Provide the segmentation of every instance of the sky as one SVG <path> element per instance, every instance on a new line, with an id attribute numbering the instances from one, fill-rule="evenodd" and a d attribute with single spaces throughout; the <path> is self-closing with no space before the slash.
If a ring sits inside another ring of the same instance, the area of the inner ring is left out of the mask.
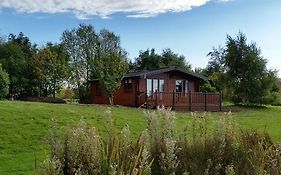
<path id="1" fill-rule="evenodd" d="M 213 47 L 224 46 L 228 35 L 235 37 L 239 31 L 243 33 L 247 36 L 249 42 L 255 42 L 262 52 L 262 56 L 268 60 L 268 69 L 279 69 L 279 77 L 281 77 L 281 0 L 136 0 L 36 0 L 0 0 L 0 36 L 5 38 L 10 33 L 16 34 L 22 32 L 34 42 L 41 46 L 48 42 L 59 42 L 63 31 L 77 27 L 80 23 L 93 25 L 96 31 L 105 28 L 120 36 L 122 47 L 128 52 L 129 56 L 132 60 L 138 56 L 140 50 L 145 50 L 149 48 L 155 48 L 157 53 L 161 53 L 163 49 L 170 48 L 173 52 L 184 55 L 193 68 L 198 67 L 204 68 L 210 59 L 207 55 Z"/>

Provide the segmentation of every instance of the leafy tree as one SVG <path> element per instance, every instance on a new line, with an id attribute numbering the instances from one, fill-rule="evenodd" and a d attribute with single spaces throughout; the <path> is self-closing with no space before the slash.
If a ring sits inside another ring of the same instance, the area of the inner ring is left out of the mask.
<path id="1" fill-rule="evenodd" d="M 2 67 L 0 63 L 0 99 L 1 99 L 5 98 L 8 94 L 9 90 L 9 78 L 7 73 L 3 70 L 2 71 Z"/>
<path id="2" fill-rule="evenodd" d="M 34 54 L 33 59 L 33 65 L 32 63 L 34 74 L 35 74 L 38 81 L 39 91 L 39 95 L 43 93 L 43 96 L 47 96 L 52 93 L 54 98 L 56 93 L 59 89 L 60 89 L 64 80 L 67 79 L 67 63 L 65 59 L 64 61 L 64 58 L 59 57 L 59 55 L 50 48 L 50 44 L 48 47 L 44 48 L 41 50 L 36 54 Z"/>
<path id="3" fill-rule="evenodd" d="M 36 45 L 32 45 L 28 37 L 23 35 L 25 34 L 21 33 L 17 36 L 10 34 L 7 42 L 2 43 L 0 46 L 0 62 L 9 75 L 10 82 L 9 91 L 9 96 L 14 98 L 18 98 L 24 96 L 32 95 L 34 91 L 34 76 L 31 71 L 31 59 L 33 54 L 36 50 Z"/>
<path id="4" fill-rule="evenodd" d="M 224 70 L 224 66 L 223 68 L 225 53 L 224 48 L 220 47 L 217 49 L 215 48 L 214 47 L 212 52 L 209 52 L 207 56 L 209 56 L 211 57 L 205 70 L 204 69 L 204 73 L 207 77 L 208 76 L 216 72 L 223 72 Z"/>
<path id="5" fill-rule="evenodd" d="M 201 86 L 200 84 L 200 92 L 217 92 L 216 88 L 209 82 L 211 81 L 206 81 L 208 82 L 204 82 Z"/>
<path id="6" fill-rule="evenodd" d="M 273 90 L 276 83 L 276 72 L 268 70 L 266 69 L 267 60 L 261 56 L 261 50 L 257 47 L 255 43 L 247 44 L 247 39 L 245 35 L 241 33 L 239 33 L 235 39 L 228 35 L 227 38 L 226 45 L 224 49 L 215 49 L 211 52 L 209 54 L 212 58 L 207 67 L 210 71 L 212 79 L 216 80 L 220 84 L 221 88 L 225 87 L 230 98 L 234 103 L 259 104 L 269 103 L 271 101 L 269 97 Z"/>
<path id="7" fill-rule="evenodd" d="M 61 39 L 62 43 L 65 48 L 68 55 L 69 55 L 71 68 L 72 66 L 73 74 L 72 78 L 74 81 L 76 86 L 77 86 L 80 99 L 84 97 L 82 97 L 81 86 L 82 86 L 84 82 L 88 82 L 93 75 L 91 73 L 93 69 L 93 63 L 95 56 L 96 52 L 97 36 L 93 27 L 94 26 L 80 24 L 78 28 L 75 28 L 69 31 L 69 30 L 64 31 Z"/>
<path id="8" fill-rule="evenodd" d="M 163 62 L 162 64 L 161 56 L 155 53 L 155 49 L 150 49 L 152 50 L 147 49 L 146 51 L 140 51 L 138 56 L 135 61 L 135 69 L 138 70 L 149 70 L 158 69 L 162 67 L 164 67 Z"/>
<path id="9" fill-rule="evenodd" d="M 185 57 L 183 55 L 179 55 L 172 52 L 171 49 L 166 49 L 164 50 L 163 51 L 161 57 L 162 57 L 162 61 L 165 67 L 176 66 L 182 68 L 186 70 L 190 70 L 191 69 L 191 65 L 187 62 L 186 61 Z"/>
<path id="10" fill-rule="evenodd" d="M 189 70 L 191 69 L 191 65 L 190 64 L 186 62 L 185 58 L 183 55 L 179 55 L 172 52 L 171 49 L 164 49 L 161 55 L 159 55 L 155 53 L 155 49 L 150 49 L 152 50 L 147 49 L 146 51 L 140 51 L 139 55 L 136 59 L 135 62 L 135 69 L 138 70 L 150 70 L 162 68 L 166 67 L 175 66 L 180 67 L 184 69 Z"/>
<path id="11" fill-rule="evenodd" d="M 101 87 L 109 98 L 109 101 L 112 106 L 114 104 L 113 99 L 114 94 L 116 90 L 120 87 L 121 83 L 121 81 L 123 77 L 127 71 L 128 67 L 128 65 L 126 57 L 126 52 L 121 48 L 120 43 L 120 38 L 113 33 L 104 29 L 102 30 L 101 30 L 98 37 L 98 42 L 99 40 L 97 47 L 98 53 L 95 59 L 95 74 L 97 77 L 101 86 Z"/>

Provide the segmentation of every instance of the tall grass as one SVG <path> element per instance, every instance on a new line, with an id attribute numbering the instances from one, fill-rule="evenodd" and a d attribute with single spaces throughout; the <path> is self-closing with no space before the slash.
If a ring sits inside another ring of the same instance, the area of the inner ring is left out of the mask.
<path id="1" fill-rule="evenodd" d="M 106 123 L 106 133 L 99 133 L 93 128 L 89 128 L 82 120 L 77 127 L 66 133 L 62 140 L 55 135 L 51 136 L 51 153 L 49 158 L 44 162 L 40 171 L 35 172 L 39 174 L 59 174 L 70 175 L 79 174 L 83 175 L 114 174 L 118 175 L 129 174 L 163 174 L 167 175 L 182 174 L 193 174 L 197 175 L 220 174 L 232 175 L 237 174 L 269 174 L 276 175 L 281 174 L 281 151 L 273 143 L 270 138 L 266 133 L 246 132 L 240 129 L 234 121 L 231 113 L 224 114 L 209 127 L 211 121 L 206 113 L 192 113 L 192 120 L 179 131 L 175 132 L 175 113 L 168 109 L 159 108 L 157 111 L 146 111 L 145 115 L 147 119 L 147 126 L 137 139 L 130 138 L 130 131 L 127 125 L 121 132 L 117 132 L 111 117 L 111 113 L 108 109 L 104 115 Z"/>

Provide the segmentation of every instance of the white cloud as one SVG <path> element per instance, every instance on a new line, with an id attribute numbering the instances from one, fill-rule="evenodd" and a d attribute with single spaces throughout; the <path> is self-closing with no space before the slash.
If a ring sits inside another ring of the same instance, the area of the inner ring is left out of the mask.
<path id="1" fill-rule="evenodd" d="M 0 0 L 0 9 L 5 8 L 11 8 L 24 13 L 36 13 L 40 12 L 53 14 L 56 13 L 60 13 L 69 12 L 75 14 L 76 18 L 83 19 L 88 18 L 92 16 L 99 16 L 103 18 L 108 18 L 112 14 L 120 12 L 122 13 L 126 13 L 128 17 L 151 17 L 168 12 L 181 12 L 190 10 L 194 7 L 198 7 L 203 5 L 210 1 L 220 2 L 229 1 L 227 0 Z"/>

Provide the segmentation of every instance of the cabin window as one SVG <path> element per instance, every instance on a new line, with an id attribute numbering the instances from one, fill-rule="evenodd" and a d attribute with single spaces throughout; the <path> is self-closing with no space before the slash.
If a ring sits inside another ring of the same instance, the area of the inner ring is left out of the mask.
<path id="1" fill-rule="evenodd" d="M 124 82 L 124 87 L 125 91 L 131 91 L 132 89 L 132 79 L 126 79 Z"/>
<path id="2" fill-rule="evenodd" d="M 149 96 L 153 93 L 157 91 L 160 92 L 164 92 L 164 80 L 152 79 L 147 79 L 147 95 Z"/>
<path id="3" fill-rule="evenodd" d="M 155 79 L 153 81 L 153 92 L 159 91 L 158 90 L 158 81 L 159 80 Z"/>
<path id="4" fill-rule="evenodd" d="M 184 80 L 176 80 L 176 92 L 184 92 L 188 93 L 189 90 L 188 85 L 188 81 Z"/>
<path id="5" fill-rule="evenodd" d="M 152 79 L 147 79 L 147 96 L 150 96 L 152 93 Z"/>
<path id="6" fill-rule="evenodd" d="M 96 91 L 95 95 L 98 96 L 102 95 L 101 94 L 101 88 L 99 83 L 97 83 L 96 86 Z"/>
<path id="7" fill-rule="evenodd" d="M 159 80 L 159 92 L 164 92 L 164 80 Z"/>

